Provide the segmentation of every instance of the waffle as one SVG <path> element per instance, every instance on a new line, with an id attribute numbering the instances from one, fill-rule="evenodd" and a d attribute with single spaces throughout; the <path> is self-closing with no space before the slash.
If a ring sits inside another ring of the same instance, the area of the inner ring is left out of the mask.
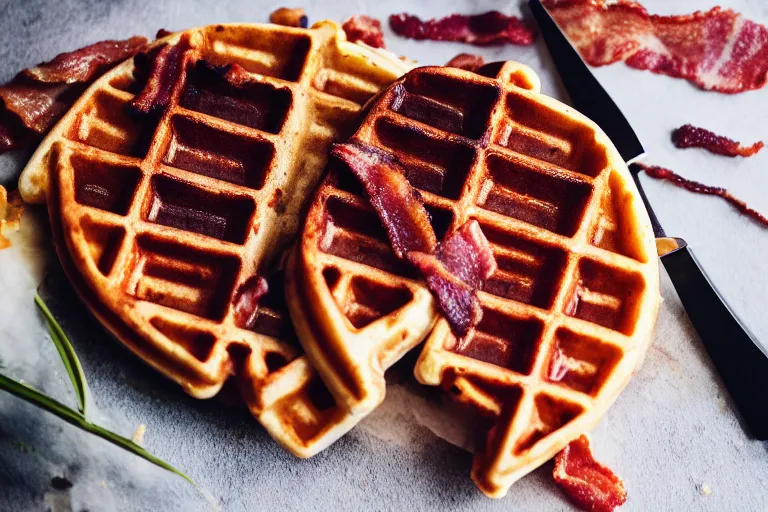
<path id="1" fill-rule="evenodd" d="M 173 34 L 155 43 L 154 48 L 188 39 L 192 47 L 185 56 L 185 85 L 172 95 L 171 106 L 155 121 L 128 115 L 127 105 L 143 87 L 134 60 L 125 62 L 94 83 L 46 138 L 25 169 L 19 184 L 26 201 L 47 203 L 56 248 L 66 272 L 88 307 L 122 343 L 197 398 L 212 397 L 230 377 L 238 382 L 248 407 L 276 440 L 299 457 L 310 456 L 323 449 L 354 425 L 354 418 L 335 403 L 303 355 L 285 310 L 280 263 L 284 249 L 300 226 L 299 219 L 322 176 L 330 144 L 349 135 L 358 124 L 362 104 L 408 69 L 397 58 L 348 42 L 337 24 L 322 21 L 309 30 L 272 25 L 244 24 L 208 26 Z M 235 303 L 257 274 L 269 277 L 270 291 L 248 323 L 236 322 Z M 216 81 L 193 62 L 198 58 L 215 66 L 237 63 L 248 72 L 251 82 L 240 88 Z"/>
<path id="2" fill-rule="evenodd" d="M 492 497 L 502 497 L 515 481 L 546 461 L 598 421 L 641 361 L 648 347 L 660 300 L 658 268 L 650 222 L 624 162 L 606 136 L 594 123 L 565 105 L 540 94 L 538 77 L 527 67 L 512 62 L 483 68 L 484 76 L 459 69 L 427 67 L 411 71 L 377 96 L 354 139 L 391 153 L 403 164 L 409 182 L 421 192 L 438 240 L 473 218 L 478 221 L 499 265 L 478 294 L 484 316 L 476 328 L 460 341 L 453 335 L 422 280 L 393 254 L 384 229 L 349 169 L 336 168 L 325 178 L 309 211 L 305 230 L 288 267 L 286 294 L 299 339 L 333 396 L 357 415 L 367 414 L 384 398 L 384 370 L 430 333 L 414 371 L 422 384 L 440 386 L 487 419 L 487 428 L 479 436 L 472 477 L 483 492 Z"/>

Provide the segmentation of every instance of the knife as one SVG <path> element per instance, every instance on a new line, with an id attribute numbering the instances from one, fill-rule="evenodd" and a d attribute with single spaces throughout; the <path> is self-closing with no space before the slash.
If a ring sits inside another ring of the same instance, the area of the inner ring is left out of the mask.
<path id="1" fill-rule="evenodd" d="M 680 238 L 667 238 L 644 192 L 639 177 L 642 167 L 632 163 L 645 153 L 643 146 L 624 115 L 596 79 L 539 0 L 529 0 L 529 5 L 561 79 L 574 107 L 601 127 L 611 140 L 627 163 L 649 215 L 657 242 L 657 251 L 666 270 L 691 321 L 740 414 L 749 435 L 760 440 L 768 440 L 768 357 L 754 337 L 736 316 L 713 285 L 686 242 Z"/>

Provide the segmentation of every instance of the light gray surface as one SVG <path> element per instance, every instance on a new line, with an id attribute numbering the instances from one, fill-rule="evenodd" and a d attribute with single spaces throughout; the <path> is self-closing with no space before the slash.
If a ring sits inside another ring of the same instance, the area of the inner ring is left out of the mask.
<path id="1" fill-rule="evenodd" d="M 52 271 L 44 288 L 48 301 L 70 335 L 91 383 L 91 419 L 130 437 L 139 424 L 147 424 L 146 448 L 190 474 L 224 510 L 570 510 L 552 482 L 548 465 L 517 483 L 503 501 L 485 499 L 468 478 L 471 456 L 433 435 L 447 430 L 432 413 L 441 406 L 434 398 L 426 401 L 413 395 L 406 362 L 395 370 L 386 403 L 348 436 L 312 460 L 300 461 L 282 451 L 247 413 L 211 401 L 194 401 L 146 367 L 106 335 L 77 302 L 57 268 L 46 236 L 44 212 L 27 214 L 12 249 L 0 252 L 0 359 L 4 371 L 74 405 L 69 383 L 31 301 L 46 268 Z M 662 280 L 663 302 L 654 343 L 645 364 L 593 433 L 596 454 L 624 478 L 630 495 L 625 510 L 768 510 L 768 444 L 747 440 L 666 276 Z M 55 510 L 68 500 L 72 510 L 211 510 L 210 504 L 183 481 L 4 394 L 0 394 L 0 511 Z M 635 126 L 649 150 L 651 162 L 670 167 L 687 176 L 725 186 L 763 212 L 768 210 L 768 150 L 750 160 L 729 160 L 696 150 L 678 151 L 669 144 L 669 130 L 689 121 L 744 140 L 768 139 L 768 90 L 732 96 L 700 92 L 687 83 L 614 65 L 595 72 Z M 44 2 L 0 2 L 0 81 L 11 77 L 18 69 L 52 57 L 58 52 L 103 39 L 218 22 L 264 20 L 277 3 L 244 0 L 228 2 L 136 1 L 99 2 L 95 0 Z M 768 232 L 711 198 L 699 197 L 661 183 L 648 182 L 647 191 L 668 233 L 686 238 L 732 306 L 759 337 L 768 341 L 768 320 L 764 313 L 768 290 L 765 255 L 768 250 Z M 488 60 L 515 59 L 532 66 L 542 77 L 544 93 L 560 96 L 541 43 L 535 47 L 479 49 L 448 43 L 415 43 L 386 35 L 390 49 L 428 64 L 442 63 L 461 50 L 484 54 Z M 410 6 L 399 0 L 391 2 L 305 2 L 311 20 L 340 19 L 354 13 L 367 13 L 383 18 L 404 9 L 422 15 L 499 9 L 516 12 L 507 2 L 432 1 Z M 644 0 L 651 12 L 683 13 L 711 6 L 702 0 Z M 767 25 L 768 7 L 764 0 L 722 2 Z M 75 483 L 69 491 L 53 492 L 52 477 L 63 476 Z M 0 158 L 0 172 L 13 168 L 8 158 Z M 700 485 L 710 485 L 713 494 L 703 497 Z"/>

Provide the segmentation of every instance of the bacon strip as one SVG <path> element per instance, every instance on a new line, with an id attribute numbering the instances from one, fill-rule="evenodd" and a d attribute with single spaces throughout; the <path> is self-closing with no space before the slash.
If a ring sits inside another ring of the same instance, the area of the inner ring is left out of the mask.
<path id="1" fill-rule="evenodd" d="M 120 62 L 144 49 L 148 42 L 145 37 L 135 36 L 125 40 L 109 40 L 96 43 L 72 52 L 60 54 L 50 61 L 21 72 L 28 77 L 42 83 L 69 84 L 78 82 L 82 83 L 90 81 L 116 63 Z"/>
<path id="2" fill-rule="evenodd" d="M 448 61 L 445 65 L 447 67 L 452 67 L 474 72 L 481 68 L 485 63 L 483 56 L 466 53 L 460 53 Z"/>
<path id="3" fill-rule="evenodd" d="M 347 38 L 351 42 L 361 42 L 375 48 L 385 48 L 381 23 L 378 19 L 369 16 L 361 15 L 356 15 L 347 19 L 342 26 Z"/>
<path id="4" fill-rule="evenodd" d="M 688 80 L 702 89 L 728 93 L 738 93 L 763 87 L 768 79 L 768 28 L 745 19 L 733 10 L 716 7 L 706 12 L 698 11 L 690 15 L 672 16 L 651 15 L 639 3 L 623 0 L 609 5 L 605 0 L 545 0 L 546 7 L 571 41 L 590 65 L 599 66 L 624 61 L 628 66 Z"/>
<path id="5" fill-rule="evenodd" d="M 424 206 L 419 192 L 412 188 L 407 180 L 402 166 L 392 155 L 372 146 L 353 140 L 343 144 L 335 145 L 331 154 L 346 164 L 359 180 L 365 189 L 371 204 L 376 211 L 384 226 L 393 249 L 398 258 L 404 259 L 409 252 L 415 251 L 429 254 L 433 253 L 437 245 L 436 237 L 430 222 L 429 215 Z"/>
<path id="6" fill-rule="evenodd" d="M 266 279 L 259 275 L 254 275 L 249 278 L 238 288 L 233 301 L 234 318 L 236 326 L 251 329 L 255 323 L 260 299 L 266 295 L 268 291 L 268 283 Z"/>
<path id="7" fill-rule="evenodd" d="M 3 101 L 6 111 L 16 116 L 21 122 L 25 128 L 38 134 L 42 134 L 52 127 L 55 123 L 67 110 L 84 88 L 79 84 L 46 84 L 30 82 L 23 83 L 14 79 L 11 83 L 0 87 L 0 97 Z M 68 101 L 61 98 L 69 91 L 78 91 L 72 101 Z M 22 138 L 27 134 L 20 134 Z"/>
<path id="8" fill-rule="evenodd" d="M 186 40 L 181 40 L 177 45 L 165 45 L 155 56 L 146 84 L 140 93 L 132 100 L 131 105 L 136 112 L 146 115 L 165 111 L 171 103 L 172 97 L 175 90 L 183 85 L 185 78 L 185 56 L 189 46 Z"/>
<path id="9" fill-rule="evenodd" d="M 361 182 L 374 209 L 382 221 L 393 249 L 398 258 L 407 260 L 420 271 L 454 333 L 462 338 L 482 319 L 482 310 L 475 292 L 496 269 L 496 262 L 489 245 L 476 221 L 469 221 L 444 240 L 441 244 L 437 244 L 436 237 L 420 195 L 407 181 L 403 167 L 392 155 L 357 140 L 333 147 L 332 155 L 345 163 Z"/>
<path id="10" fill-rule="evenodd" d="M 759 141 L 749 146 L 743 146 L 738 142 L 729 138 L 715 134 L 714 132 L 687 124 L 673 131 L 671 138 L 674 145 L 678 148 L 689 148 L 693 147 L 706 149 L 712 153 L 732 157 L 740 156 L 747 157 L 754 155 L 764 147 L 764 143 Z"/>
<path id="11" fill-rule="evenodd" d="M 653 178 L 668 181 L 680 187 L 695 193 L 718 196 L 725 200 L 741 213 L 751 218 L 766 227 L 768 227 L 768 218 L 761 213 L 751 208 L 743 201 L 730 194 L 725 188 L 708 186 L 685 178 L 668 169 L 656 166 L 650 166 L 642 164 L 638 164 L 643 168 L 647 175 Z"/>
<path id="12" fill-rule="evenodd" d="M 481 46 L 503 44 L 530 45 L 534 42 L 536 33 L 533 28 L 515 16 L 508 16 L 496 11 L 491 11 L 478 15 L 469 15 L 453 14 L 443 18 L 424 21 L 417 17 L 406 13 L 391 15 L 389 19 L 390 26 L 394 32 L 403 37 L 419 40 L 451 41 L 468 43 Z"/>
<path id="13" fill-rule="evenodd" d="M 622 479 L 615 475 L 610 469 L 596 461 L 591 453 L 589 436 L 583 435 L 573 441 L 555 457 L 555 466 L 553 472 L 554 481 L 559 485 L 574 504 L 583 510 L 594 512 L 610 512 L 626 502 L 627 496 Z"/>
<path id="14" fill-rule="evenodd" d="M 424 277 L 428 287 L 437 298 L 440 308 L 450 324 L 455 335 L 462 339 L 482 318 L 482 310 L 476 292 L 482 285 L 497 269 L 497 264 L 487 240 L 483 234 L 477 221 L 471 220 L 454 232 L 440 244 L 434 254 L 427 254 L 419 252 L 412 252 L 407 255 L 407 260 L 416 267 Z"/>
<path id="15" fill-rule="evenodd" d="M 474 289 L 479 289 L 482 285 L 497 269 L 497 265 L 489 244 L 476 220 L 470 220 L 452 233 L 438 245 L 435 255 L 450 273 Z"/>
<path id="16" fill-rule="evenodd" d="M 0 110 L 0 153 L 13 149 L 46 133 L 70 107 L 87 86 L 116 65 L 144 49 L 147 43 L 146 38 L 136 36 L 122 41 L 103 41 L 71 52 L 58 55 L 52 60 L 21 72 L 8 83 L 0 86 L 0 99 L 2 103 Z"/>

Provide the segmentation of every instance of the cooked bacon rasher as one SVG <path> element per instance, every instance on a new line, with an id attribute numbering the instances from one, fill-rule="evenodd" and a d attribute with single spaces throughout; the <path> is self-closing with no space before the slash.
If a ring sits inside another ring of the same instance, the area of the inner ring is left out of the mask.
<path id="1" fill-rule="evenodd" d="M 476 15 L 468 15 L 454 14 L 438 19 L 432 19 L 424 21 L 415 16 L 405 13 L 391 15 L 389 19 L 390 26 L 394 32 L 403 37 L 420 40 L 450 41 L 467 43 L 481 46 L 503 44 L 530 45 L 534 42 L 536 33 L 532 27 L 520 19 L 514 16 L 508 16 L 497 11 L 490 11 L 485 13 Z"/>
<path id="2" fill-rule="evenodd" d="M 477 221 L 471 220 L 449 235 L 437 248 L 434 254 L 412 252 L 407 255 L 407 260 L 416 267 L 425 279 L 428 287 L 438 300 L 439 307 L 450 324 L 455 335 L 460 338 L 464 337 L 482 320 L 482 311 L 476 292 L 497 269 L 497 264 L 487 240 L 483 234 Z"/>
<path id="3" fill-rule="evenodd" d="M 553 474 L 555 480 L 573 503 L 583 510 L 591 512 L 611 512 L 626 502 L 627 494 L 621 479 L 608 468 L 595 460 L 591 452 L 590 441 L 586 435 L 582 435 L 571 443 L 556 456 Z"/>
<path id="4" fill-rule="evenodd" d="M 361 15 L 354 15 L 346 20 L 342 26 L 348 40 L 352 42 L 361 42 L 375 48 L 385 48 L 381 23 L 378 19 L 369 16 Z"/>
<path id="5" fill-rule="evenodd" d="M 370 202 L 383 224 L 395 254 L 399 259 L 404 259 L 408 253 L 414 251 L 432 254 L 437 246 L 437 240 L 419 192 L 412 187 L 405 177 L 405 172 L 401 164 L 389 153 L 353 139 L 344 144 L 335 145 L 331 154 L 344 163 L 357 178 L 363 186 Z"/>
<path id="6" fill-rule="evenodd" d="M 732 10 L 715 7 L 706 12 L 699 11 L 689 15 L 671 16 L 650 15 L 641 4 L 624 0 L 610 4 L 604 0 L 545 0 L 544 5 L 590 66 L 600 66 L 624 61 L 628 66 L 688 80 L 702 89 L 728 93 L 738 93 L 763 87 L 768 79 L 768 28 L 746 19 Z"/>
<path id="7" fill-rule="evenodd" d="M 363 185 L 370 202 L 383 224 L 393 249 L 398 258 L 406 260 L 419 270 L 456 336 L 463 337 L 482 319 L 482 311 L 477 296 L 477 291 L 496 269 L 496 262 L 490 247 L 477 222 L 473 220 L 466 223 L 448 236 L 439 245 L 420 195 L 407 181 L 404 168 L 392 155 L 366 144 L 354 140 L 333 147 L 332 155 L 347 166 Z"/>
<path id="8" fill-rule="evenodd" d="M 186 66 L 188 62 L 186 54 L 189 49 L 189 43 L 188 39 L 182 39 L 177 44 L 163 46 L 154 56 L 146 83 L 142 91 L 131 101 L 131 107 L 138 113 L 147 115 L 164 111 L 170 104 L 174 93 L 183 87 L 186 75 Z"/>
<path id="9" fill-rule="evenodd" d="M 670 182 L 689 191 L 700 194 L 717 196 L 725 200 L 741 213 L 751 218 L 765 227 L 768 227 L 768 217 L 750 207 L 742 200 L 734 196 L 724 188 L 710 186 L 691 180 L 685 178 L 668 169 L 662 167 L 645 165 L 638 163 L 649 177 Z"/>
<path id="10" fill-rule="evenodd" d="M 71 52 L 60 54 L 50 61 L 20 72 L 7 84 L 0 86 L 0 99 L 2 103 L 0 110 L 0 153 L 13 149 L 29 141 L 38 139 L 47 132 L 69 108 L 89 84 L 119 63 L 143 50 L 148 43 L 147 38 L 137 36 L 121 41 L 102 41 Z"/>
<path id="11" fill-rule="evenodd" d="M 745 146 L 738 142 L 729 138 L 718 135 L 711 131 L 690 124 L 686 124 L 672 131 L 671 141 L 678 148 L 702 148 L 712 153 L 730 157 L 734 157 L 738 156 L 747 157 L 752 156 L 759 152 L 764 146 L 763 142 L 759 141 L 749 146 Z"/>

